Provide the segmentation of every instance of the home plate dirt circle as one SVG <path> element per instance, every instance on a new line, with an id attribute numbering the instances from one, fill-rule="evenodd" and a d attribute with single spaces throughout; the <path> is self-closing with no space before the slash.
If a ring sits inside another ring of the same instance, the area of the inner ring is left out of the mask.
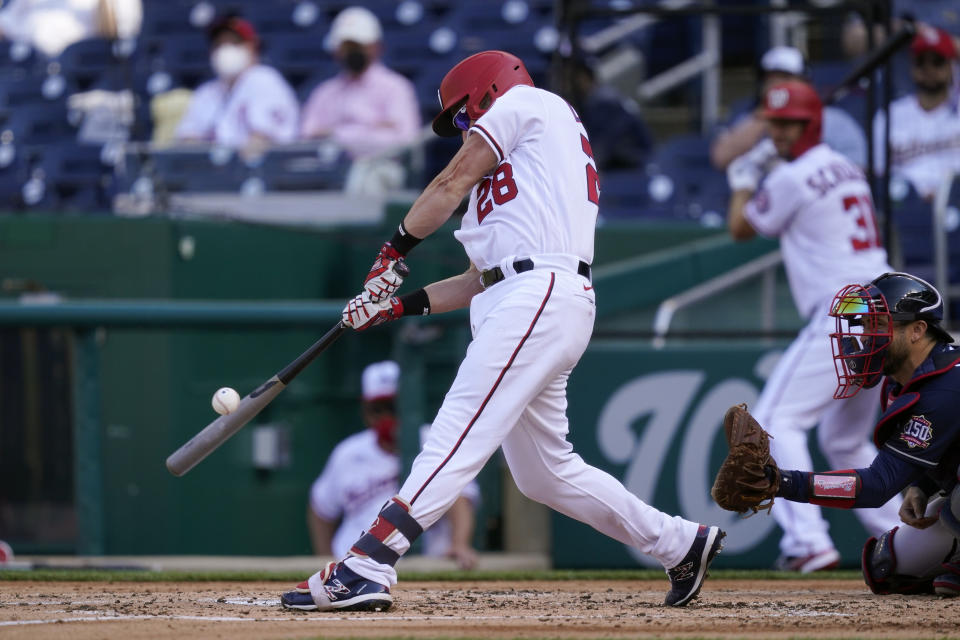
<path id="1" fill-rule="evenodd" d="M 960 602 L 929 596 L 873 596 L 860 580 L 708 580 L 699 599 L 680 609 L 661 607 L 668 582 L 655 580 L 551 581 L 402 582 L 394 589 L 395 606 L 386 613 L 324 613 L 283 610 L 279 605 L 279 594 L 292 586 L 286 583 L 174 582 L 56 582 L 0 581 L 0 638 L 59 639 L 185 640 L 191 638 L 257 639 L 262 638 L 414 637 L 555 638 L 668 637 L 830 637 L 910 638 L 929 636 L 960 639 L 960 619 L 955 610 Z"/>

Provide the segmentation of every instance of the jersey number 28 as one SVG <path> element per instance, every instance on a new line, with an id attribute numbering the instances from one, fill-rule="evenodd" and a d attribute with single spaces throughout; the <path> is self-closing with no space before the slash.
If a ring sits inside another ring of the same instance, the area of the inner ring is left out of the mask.
<path id="1" fill-rule="evenodd" d="M 514 199 L 518 194 L 518 188 L 513 176 L 513 166 L 508 162 L 502 162 L 492 177 L 484 178 L 477 187 L 477 212 L 478 224 L 493 211 L 494 205 L 501 205 Z M 587 198 L 592 204 L 599 205 L 599 176 L 596 168 L 591 162 L 587 162 L 585 166 L 587 187 Z M 582 151 L 589 159 L 593 160 L 592 148 L 586 136 L 581 133 L 580 138 Z M 570 108 L 577 122 L 582 122 L 571 105 Z"/>

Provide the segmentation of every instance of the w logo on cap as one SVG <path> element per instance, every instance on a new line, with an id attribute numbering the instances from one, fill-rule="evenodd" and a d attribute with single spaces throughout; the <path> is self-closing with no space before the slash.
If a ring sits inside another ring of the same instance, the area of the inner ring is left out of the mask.
<path id="1" fill-rule="evenodd" d="M 783 87 L 771 89 L 767 95 L 767 106 L 771 109 L 780 109 L 784 107 L 788 104 L 790 97 L 789 89 Z"/>

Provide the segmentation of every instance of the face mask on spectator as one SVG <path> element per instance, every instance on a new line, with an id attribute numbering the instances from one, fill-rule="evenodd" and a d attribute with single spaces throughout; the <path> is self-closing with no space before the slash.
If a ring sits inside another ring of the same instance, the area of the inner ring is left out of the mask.
<path id="1" fill-rule="evenodd" d="M 248 48 L 242 45 L 234 44 L 223 44 L 215 49 L 211 55 L 211 64 L 215 72 L 220 78 L 229 79 L 234 78 L 251 65 L 252 61 L 252 56 Z"/>
<path id="2" fill-rule="evenodd" d="M 369 61 L 367 54 L 361 50 L 350 50 L 344 57 L 343 61 L 346 69 L 353 73 L 358 74 L 367 68 Z"/>

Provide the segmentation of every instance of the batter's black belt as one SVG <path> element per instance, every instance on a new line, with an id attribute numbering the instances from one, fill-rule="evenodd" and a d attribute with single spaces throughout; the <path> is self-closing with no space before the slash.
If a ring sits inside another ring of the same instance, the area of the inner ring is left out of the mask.
<path id="1" fill-rule="evenodd" d="M 481 273 L 481 282 L 485 288 L 504 280 L 505 276 L 501 268 L 498 266 L 491 269 L 485 270 Z M 535 268 L 533 260 L 529 258 L 516 260 L 512 265 L 516 273 L 520 273 L 532 270 Z M 591 266 L 581 260 L 578 264 L 577 273 L 589 280 L 591 279 Z"/>

